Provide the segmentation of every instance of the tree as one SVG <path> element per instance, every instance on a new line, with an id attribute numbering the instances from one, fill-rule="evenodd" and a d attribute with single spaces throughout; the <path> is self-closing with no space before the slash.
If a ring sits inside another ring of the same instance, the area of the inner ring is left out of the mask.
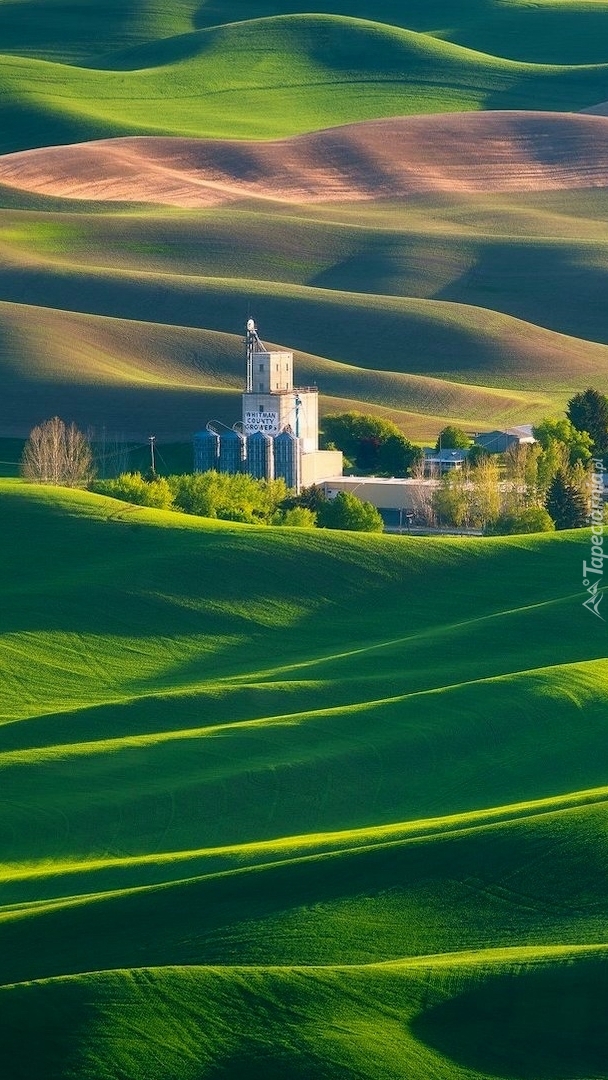
<path id="1" fill-rule="evenodd" d="M 323 528 L 368 532 L 383 532 L 383 521 L 378 511 L 371 503 L 362 501 L 349 492 L 341 491 L 334 498 L 321 505 L 317 515 L 318 525 Z"/>
<path id="2" fill-rule="evenodd" d="M 470 447 L 468 452 L 467 459 L 468 464 L 471 466 L 477 465 L 481 460 L 490 456 L 490 454 L 486 448 L 480 444 L 474 442 Z"/>
<path id="3" fill-rule="evenodd" d="M 486 457 L 480 458 L 475 466 L 468 471 L 470 490 L 469 518 L 471 526 L 484 528 L 493 523 L 498 517 L 500 510 L 500 472 L 496 454 Z"/>
<path id="4" fill-rule="evenodd" d="M 271 480 L 257 479 L 247 474 L 230 474 L 208 471 L 208 472 L 168 477 L 168 481 L 173 498 L 175 508 L 191 514 L 207 517 L 251 523 L 269 522 L 280 505 L 286 500 L 287 487 L 283 479 Z"/>
<path id="5" fill-rule="evenodd" d="M 569 454 L 568 447 L 558 439 L 550 438 L 538 459 L 537 476 L 537 485 L 540 498 L 545 499 L 551 483 L 558 472 L 562 471 L 567 474 L 569 464 Z"/>
<path id="6" fill-rule="evenodd" d="M 471 494 L 468 479 L 468 470 L 464 469 L 452 469 L 444 474 L 433 494 L 433 508 L 440 522 L 460 528 L 469 525 L 470 500 Z"/>
<path id="7" fill-rule="evenodd" d="M 586 515 L 588 519 L 592 509 L 592 468 L 591 464 L 585 466 L 579 461 L 567 471 L 568 481 L 577 489 L 581 495 L 584 503 Z"/>
<path id="8" fill-rule="evenodd" d="M 568 401 L 566 413 L 568 418 L 576 429 L 589 434 L 593 442 L 596 453 L 602 455 L 608 451 L 608 397 L 592 388 L 588 388 L 584 392 L 577 394 Z"/>
<path id="9" fill-rule="evenodd" d="M 346 458 L 352 461 L 357 469 L 366 472 L 379 472 L 397 476 L 406 475 L 410 468 L 422 455 L 422 451 L 411 443 L 395 424 L 380 417 L 354 411 L 338 414 L 331 414 L 325 417 L 324 422 L 325 444 L 331 443 L 343 452 Z"/>
<path id="10" fill-rule="evenodd" d="M 192 515 L 257 524 L 271 524 L 276 513 L 288 508 L 287 487 L 283 479 L 270 480 L 257 479 L 247 474 L 220 474 L 214 470 L 203 473 L 176 475 L 148 480 L 139 473 L 124 474 L 114 479 L 96 481 L 91 487 L 96 492 L 144 506 L 181 511 Z M 291 524 L 309 524 L 314 516 L 307 511 L 298 521 L 289 519 Z"/>
<path id="11" fill-rule="evenodd" d="M 448 425 L 440 431 L 435 448 L 436 452 L 445 449 L 468 449 L 471 445 L 472 440 L 463 429 L 455 425 Z"/>
<path id="12" fill-rule="evenodd" d="M 413 445 L 400 431 L 389 433 L 380 440 L 376 457 L 376 467 L 379 473 L 385 473 L 391 476 L 405 476 L 411 469 L 415 463 L 423 457 L 423 453 L 421 449 Z"/>
<path id="13" fill-rule="evenodd" d="M 320 507 L 327 502 L 327 498 L 323 490 L 320 486 L 314 484 L 302 489 L 299 495 L 295 495 L 289 496 L 281 505 L 281 509 L 289 509 L 293 507 L 302 507 L 308 509 L 316 514 Z"/>
<path id="14" fill-rule="evenodd" d="M 30 481 L 72 487 L 86 486 L 93 477 L 93 459 L 90 445 L 87 439 L 73 423 L 68 426 L 57 416 L 32 429 L 24 448 L 21 464 L 21 470 L 24 477 Z"/>
<path id="15" fill-rule="evenodd" d="M 538 501 L 539 477 L 539 461 L 542 456 L 543 451 L 539 442 L 531 443 L 517 443 L 508 448 L 504 453 L 505 469 L 504 483 L 502 487 L 502 511 L 506 514 L 516 514 L 526 507 L 536 505 Z"/>
<path id="16" fill-rule="evenodd" d="M 585 464 L 591 459 L 592 438 L 586 430 L 580 430 L 567 418 L 557 418 L 547 417 L 537 426 L 533 427 L 533 435 L 543 450 L 547 450 L 551 441 L 555 440 L 564 444 L 568 451 L 569 464 L 574 465 L 579 461 Z"/>
<path id="17" fill-rule="evenodd" d="M 434 494 L 438 481 L 438 474 L 434 463 L 428 465 L 423 458 L 411 467 L 411 477 L 418 482 L 413 485 L 411 494 L 415 517 L 424 524 L 432 527 L 437 525 L 434 501 Z"/>
<path id="18" fill-rule="evenodd" d="M 284 499 L 280 501 L 271 520 L 271 524 L 288 525 L 296 525 L 302 527 L 311 527 L 317 523 L 317 514 L 320 507 L 326 504 L 328 500 L 322 488 L 314 484 L 310 486 L 302 488 L 299 494 L 290 491 Z M 300 511 L 304 511 L 304 515 L 296 514 L 292 515 L 292 511 Z"/>
<path id="19" fill-rule="evenodd" d="M 583 526 L 587 523 L 587 509 L 584 496 L 574 483 L 572 483 L 564 469 L 559 469 L 552 480 L 547 493 L 546 504 L 546 509 L 555 523 L 556 530 L 576 528 Z"/>

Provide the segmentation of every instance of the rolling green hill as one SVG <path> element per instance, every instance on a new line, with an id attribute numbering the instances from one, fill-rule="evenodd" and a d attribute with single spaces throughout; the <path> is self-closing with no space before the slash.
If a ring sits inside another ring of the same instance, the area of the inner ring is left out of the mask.
<path id="1" fill-rule="evenodd" d="M 232 24 L 154 43 L 108 60 L 108 71 L 5 55 L 2 62 L 0 120 L 2 127 L 1 152 L 128 134 L 162 134 L 212 137 L 273 138 L 379 116 L 479 109 L 541 109 L 571 111 L 608 99 L 608 65 L 530 65 L 480 53 L 424 35 L 378 23 L 335 16 L 292 15 Z"/>
<path id="2" fill-rule="evenodd" d="M 373 407 L 388 411 L 413 437 L 430 438 L 451 419 L 472 427 L 537 420 L 562 409 L 570 395 L 590 384 L 608 390 L 605 313 L 603 308 L 605 227 L 592 216 L 606 201 L 600 194 L 577 220 L 577 196 L 547 193 L 542 198 L 506 196 L 443 203 L 429 228 L 430 200 L 419 200 L 410 208 L 300 208 L 188 211 L 92 212 L 4 211 L 1 236 L 4 258 L 0 274 L 0 351 L 5 374 L 5 435 L 26 435 L 32 425 L 54 412 L 74 418 L 81 425 L 146 437 L 152 427 L 161 437 L 187 439 L 210 417 L 234 422 L 243 367 L 242 340 L 235 334 L 248 308 L 255 311 L 264 337 L 296 350 L 298 379 L 320 385 L 324 410 Z"/>
<path id="3" fill-rule="evenodd" d="M 530 421 L 562 409 L 570 395 L 590 384 L 606 388 L 605 249 L 605 191 L 567 191 L 573 180 L 565 168 L 562 192 L 449 195 L 449 170 L 443 191 L 386 202 L 373 199 L 373 182 L 365 204 L 331 206 L 252 201 L 201 211 L 123 207 L 2 190 L 0 217 L 2 332 L 0 346 L 7 398 L 0 436 L 22 436 L 49 412 L 139 438 L 152 427 L 163 437 L 185 439 L 211 415 L 231 422 L 241 369 L 238 329 L 253 308 L 266 338 L 296 350 L 301 380 L 319 382 L 325 409 L 368 406 L 391 416 L 413 437 L 431 439 L 447 421 L 471 428 Z M 578 31 L 564 33 L 573 5 L 477 2 L 472 5 L 339 3 L 323 15 L 300 14 L 290 4 L 184 3 L 145 4 L 103 9 L 104 27 L 92 22 L 91 4 L 47 5 L 26 44 L 23 21 L 35 11 L 30 3 L 0 3 L 0 24 L 7 27 L 0 110 L 5 150 L 111 137 L 135 132 L 264 139 L 384 115 L 470 109 L 577 109 L 608 97 L 608 60 L 595 33 L 608 11 L 604 3 L 576 8 Z M 364 140 L 350 151 L 356 173 L 373 178 L 375 155 Z M 532 180 L 537 157 L 550 178 L 561 150 L 544 145 L 529 155 Z M 596 130 L 569 134 L 564 144 L 585 157 Z M 222 152 L 226 170 L 251 169 L 231 142 Z M 530 51 L 511 60 L 503 45 L 515 31 Z M 434 164 L 423 137 L 416 169 L 432 178 Z M 155 165 L 180 189 L 169 151 Z M 515 138 L 512 154 L 527 153 L 532 137 L 523 128 Z M 601 162 L 589 161 L 589 183 L 603 182 Z M 53 177 L 52 159 L 40 158 L 41 176 Z M 83 186 L 95 187 L 95 160 Z M 538 55 L 541 18 L 547 51 Z M 98 167 L 113 176 L 111 157 Z M 458 132 L 449 144 L 458 155 Z"/>
<path id="4" fill-rule="evenodd" d="M 446 0 L 366 0 L 327 0 L 322 9 L 328 14 L 379 22 L 429 34 L 479 51 L 529 62 L 575 64 L 605 62 L 604 42 L 608 23 L 608 6 L 604 0 L 542 0 L 542 4 L 523 0 L 467 0 L 467 4 Z M 253 19 L 301 13 L 303 5 L 295 0 L 168 0 L 161 5 L 151 0 L 93 3 L 88 0 L 74 0 L 68 8 L 58 0 L 20 0 L 19 4 L 4 0 L 0 5 L 0 32 L 3 51 L 42 58 L 97 63 L 114 52 L 154 41 L 160 44 L 167 39 L 196 30 Z"/>
<path id="5" fill-rule="evenodd" d="M 0 1069 L 2 1080 L 575 1080 L 608 1080 L 607 789 L 606 756 L 608 673 L 603 623 L 582 607 L 587 532 L 467 540 L 364 535 L 245 526 L 144 509 L 85 493 L 0 480 L 3 550 L 0 578 Z M 232 424 L 240 412 L 244 320 L 253 312 L 264 340 L 295 350 L 297 380 L 319 385 L 323 411 L 354 408 L 393 417 L 412 438 L 431 440 L 448 421 L 473 429 L 536 421 L 590 384 L 608 393 L 606 122 L 572 114 L 608 99 L 608 2 L 599 0 L 329 0 L 311 14 L 293 0 L 0 0 L 0 154 L 31 148 L 33 156 L 4 158 L 0 172 L 0 438 L 17 440 L 53 412 L 108 438 L 184 440 L 211 418 Z M 382 133 L 336 126 L 400 115 L 413 118 Z M 286 136 L 308 132 L 298 153 Z"/>
<path id="6" fill-rule="evenodd" d="M 605 41 L 608 22 L 608 4 L 603 0 L 486 0 L 467 0 L 467 4 L 446 0 L 378 0 L 373 5 L 367 0 L 326 0 L 323 11 L 352 18 L 371 19 L 421 32 L 483 52 L 528 62 L 581 64 L 605 61 Z M 195 14 L 196 25 L 202 27 L 252 18 L 297 13 L 303 9 L 297 0 L 207 0 Z"/>
<path id="7" fill-rule="evenodd" d="M 579 573 L 586 542 L 578 533 L 479 542 L 364 537 L 216 523 L 128 506 L 103 497 L 2 482 L 4 534 L 0 762 L 3 801 L 0 936 L 2 967 L 0 1026 L 9 1077 L 146 1077 L 153 1065 L 172 1078 L 249 1076 L 396 1076 L 457 1078 L 606 1076 L 603 1028 L 596 1020 L 605 996 L 605 706 L 608 671 L 595 621 L 582 609 Z M 495 1034 L 488 1048 L 473 1037 L 480 1015 Z"/>
<path id="8" fill-rule="evenodd" d="M 462 312 L 453 305 L 397 304 L 380 307 L 374 325 L 386 331 L 385 371 L 373 367 L 374 353 L 365 354 L 365 343 L 373 344 L 369 319 L 358 296 L 341 295 L 341 303 L 328 303 L 322 293 L 309 298 L 303 289 L 286 295 L 281 304 L 271 297 L 271 289 L 255 292 L 237 281 L 230 286 L 199 285 L 178 291 L 179 321 L 196 320 L 196 311 L 205 310 L 212 325 L 230 325 L 238 320 L 237 303 L 253 295 L 279 329 L 288 327 L 298 311 L 309 309 L 311 320 L 335 318 L 334 341 L 338 349 L 340 326 L 362 333 L 351 361 L 330 361 L 303 351 L 296 354 L 299 382 L 323 387 L 322 409 L 329 412 L 350 402 L 403 414 L 402 423 L 430 434 L 447 416 L 483 428 L 491 422 L 513 423 L 524 414 L 536 421 L 560 408 L 583 381 L 585 370 L 605 386 L 606 347 L 577 348 L 579 344 L 504 318 L 487 319 L 482 311 Z M 103 428 L 141 440 L 151 424 L 164 440 L 188 440 L 209 418 L 232 424 L 239 415 L 243 367 L 243 341 L 235 335 L 54 310 L 20 304 L 0 304 L 1 352 L 6 367 L 5 408 L 19 423 L 5 424 L 6 435 L 23 436 L 50 411 L 68 412 L 83 427 Z M 479 368 L 457 371 L 457 355 L 450 356 L 450 369 L 435 376 L 429 356 L 416 375 L 397 368 L 415 368 L 417 363 L 399 352 L 400 334 L 409 333 L 412 347 L 439 357 L 452 332 L 457 343 L 460 321 L 469 314 L 471 331 L 462 339 L 460 356 L 474 357 L 479 350 Z M 123 288 L 120 315 L 133 316 L 141 299 L 152 305 L 166 282 L 157 279 L 141 296 L 135 287 L 130 306 Z M 532 358 L 547 367 L 546 385 L 538 388 L 526 374 Z M 491 355 L 495 368 L 482 362 L 488 353 L 480 348 L 483 335 L 494 336 Z M 515 373 L 526 387 L 522 392 L 509 390 L 509 376 Z M 111 295 L 116 296 L 122 279 L 112 283 Z M 64 344 L 69 329 L 75 331 L 69 345 Z M 563 356 L 563 374 L 555 360 Z M 303 344 L 316 345 L 322 342 L 304 339 Z M 579 359 L 578 371 L 567 365 Z"/>

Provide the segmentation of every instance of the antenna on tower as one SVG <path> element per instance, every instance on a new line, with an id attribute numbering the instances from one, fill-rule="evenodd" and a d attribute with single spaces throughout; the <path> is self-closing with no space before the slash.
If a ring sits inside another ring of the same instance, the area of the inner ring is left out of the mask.
<path id="1" fill-rule="evenodd" d="M 266 352 L 266 348 L 259 338 L 255 322 L 253 318 L 248 318 L 246 326 L 246 353 L 247 357 L 246 374 L 246 393 L 253 393 L 253 356 L 254 352 L 259 351 Z"/>
<path id="2" fill-rule="evenodd" d="M 246 354 L 247 358 L 246 369 L 246 392 L 250 394 L 253 390 L 253 353 L 257 337 L 257 333 L 255 323 L 253 319 L 249 318 L 246 325 Z"/>

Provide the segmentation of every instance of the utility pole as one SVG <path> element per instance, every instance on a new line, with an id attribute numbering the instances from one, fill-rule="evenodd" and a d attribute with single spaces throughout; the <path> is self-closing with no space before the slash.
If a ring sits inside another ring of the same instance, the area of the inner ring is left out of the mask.
<path id="1" fill-rule="evenodd" d="M 104 422 L 102 429 L 102 460 L 101 465 L 102 479 L 105 479 L 106 475 L 106 427 Z"/>
<path id="2" fill-rule="evenodd" d="M 150 445 L 151 463 L 151 471 L 152 475 L 156 475 L 155 462 L 155 451 L 154 447 L 155 441 L 155 436 L 151 435 L 149 438 Z"/>

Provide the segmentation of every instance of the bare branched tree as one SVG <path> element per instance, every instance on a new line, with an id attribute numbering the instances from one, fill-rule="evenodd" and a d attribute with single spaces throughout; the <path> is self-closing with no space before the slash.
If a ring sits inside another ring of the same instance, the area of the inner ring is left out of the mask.
<path id="1" fill-rule="evenodd" d="M 437 525 L 437 517 L 434 504 L 434 493 L 438 485 L 439 473 L 435 463 L 426 463 L 424 458 L 420 459 L 411 466 L 411 478 L 417 482 L 412 487 L 412 501 L 417 520 L 426 525 L 433 527 Z"/>
<path id="2" fill-rule="evenodd" d="M 21 464 L 22 475 L 29 481 L 73 487 L 85 486 L 93 478 L 93 462 L 90 444 L 86 438 L 73 423 L 68 426 L 57 416 L 33 429 L 24 448 Z"/>

